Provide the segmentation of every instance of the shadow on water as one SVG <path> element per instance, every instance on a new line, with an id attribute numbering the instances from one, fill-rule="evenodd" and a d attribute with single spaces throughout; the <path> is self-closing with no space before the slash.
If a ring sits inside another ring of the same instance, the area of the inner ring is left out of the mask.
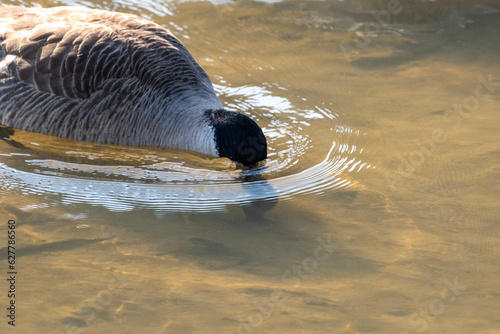
<path id="1" fill-rule="evenodd" d="M 10 139 L 10 137 L 14 134 L 15 130 L 11 128 L 0 125 L 0 137 L 2 141 L 15 148 L 20 149 L 26 149 L 26 147 L 22 144 L 14 140 Z"/>
<path id="2" fill-rule="evenodd" d="M 396 47 L 391 46 L 390 55 L 359 56 L 359 58 L 352 60 L 351 64 L 354 66 L 364 70 L 380 70 L 388 68 L 401 66 L 416 61 L 423 60 L 428 57 L 432 56 L 432 54 L 436 53 L 436 49 L 433 47 L 426 46 L 421 43 L 414 43 L 406 42 Z"/>
<path id="3" fill-rule="evenodd" d="M 34 246 L 26 246 L 21 248 L 16 252 L 16 256 L 21 256 L 38 255 L 42 253 L 65 252 L 70 251 L 75 249 L 84 248 L 92 244 L 104 241 L 110 239 L 99 238 L 94 239 L 74 239 L 56 242 L 51 242 L 38 245 Z M 7 247 L 0 249 L 0 260 L 5 260 L 7 257 Z"/>
<path id="4" fill-rule="evenodd" d="M 262 177 L 262 175 L 257 174 L 255 175 L 243 175 L 242 180 L 243 190 L 253 195 L 251 196 L 256 199 L 241 206 L 246 215 L 247 219 L 261 223 L 263 223 L 267 212 L 273 209 L 278 202 L 279 198 L 278 192 L 276 190 L 267 180 Z M 254 183 L 258 182 L 258 186 Z"/>

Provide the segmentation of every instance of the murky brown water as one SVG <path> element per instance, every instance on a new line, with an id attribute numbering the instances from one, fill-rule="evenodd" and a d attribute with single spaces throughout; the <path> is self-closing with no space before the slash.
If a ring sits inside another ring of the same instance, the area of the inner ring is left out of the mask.
<path id="1" fill-rule="evenodd" d="M 264 129 L 271 146 L 266 168 L 243 172 L 224 159 L 209 159 L 184 152 L 161 151 L 75 142 L 19 131 L 0 143 L 1 252 L 0 257 L 1 333 L 32 333 L 500 333 L 499 245 L 500 117 L 500 5 L 494 1 L 226 1 L 183 2 L 147 0 L 139 2 L 41 1 L 41 5 L 74 4 L 136 13 L 152 19 L 174 31 L 209 74 L 225 106 L 253 117 Z M 15 329 L 7 325 L 7 219 L 17 221 L 17 316 Z"/>

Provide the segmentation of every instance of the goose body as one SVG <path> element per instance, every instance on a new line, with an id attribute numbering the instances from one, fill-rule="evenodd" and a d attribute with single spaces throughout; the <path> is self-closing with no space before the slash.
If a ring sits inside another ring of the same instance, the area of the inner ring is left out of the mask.
<path id="1" fill-rule="evenodd" d="M 152 22 L 134 15 L 75 7 L 27 8 L 0 5 L 0 125 L 72 139 L 123 145 L 137 145 L 179 148 L 232 159 L 250 166 L 267 157 L 266 140 L 261 130 L 253 120 L 239 113 L 225 110 L 216 95 L 209 77 L 180 42 L 166 29 Z"/>

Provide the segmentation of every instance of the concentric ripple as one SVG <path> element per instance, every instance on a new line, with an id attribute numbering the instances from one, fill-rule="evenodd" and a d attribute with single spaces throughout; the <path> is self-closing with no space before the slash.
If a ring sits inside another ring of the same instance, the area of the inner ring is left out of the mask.
<path id="1" fill-rule="evenodd" d="M 347 173 L 369 167 L 367 163 L 358 159 L 359 153 L 355 143 L 361 134 L 338 120 L 338 115 L 324 106 L 308 110 L 296 109 L 288 99 L 275 93 L 284 90 L 278 87 L 233 87 L 217 85 L 216 90 L 228 109 L 237 109 L 260 123 L 268 140 L 269 156 L 264 166 L 253 169 L 240 169 L 228 159 L 215 159 L 181 151 L 167 150 L 153 150 L 142 147 L 124 147 L 72 141 L 18 130 L 1 135 L 4 139 L 0 145 L 0 192 L 5 195 L 14 191 L 34 195 L 57 195 L 51 204 L 66 204 L 83 203 L 105 207 L 112 211 L 125 211 L 137 208 L 147 208 L 160 212 L 212 211 L 223 210 L 230 204 L 251 204 L 255 202 L 285 200 L 304 193 L 320 193 L 327 189 L 349 187 L 353 183 L 347 178 Z"/>
<path id="2" fill-rule="evenodd" d="M 73 141 L 16 130 L 13 134 L 3 128 L 0 144 L 0 198 L 11 194 L 42 195 L 41 200 L 46 205 L 85 203 L 96 206 L 102 206 L 112 211 L 128 211 L 136 209 L 150 209 L 156 212 L 211 211 L 223 210 L 230 204 L 248 205 L 290 199 L 301 194 L 321 193 L 328 189 L 340 189 L 350 187 L 356 182 L 348 174 L 374 166 L 362 160 L 364 134 L 345 123 L 329 101 L 311 101 L 306 97 L 298 96 L 275 83 L 258 83 L 235 86 L 228 84 L 221 75 L 215 78 L 215 90 L 227 109 L 242 112 L 256 121 L 263 129 L 268 141 L 268 158 L 264 166 L 253 169 L 241 169 L 227 159 L 216 159 L 182 151 L 106 145 Z M 128 0 L 123 0 L 102 5 L 102 9 L 126 11 L 159 21 L 185 40 L 190 38 L 186 26 L 173 22 L 175 7 L 184 1 L 146 1 L 137 6 Z M 66 0 L 65 5 L 101 6 L 90 2 Z"/>

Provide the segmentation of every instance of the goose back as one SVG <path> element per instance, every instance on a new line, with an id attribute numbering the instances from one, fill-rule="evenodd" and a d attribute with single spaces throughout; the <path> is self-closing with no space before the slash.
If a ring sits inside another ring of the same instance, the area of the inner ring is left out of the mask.
<path id="1" fill-rule="evenodd" d="M 197 151 L 215 156 L 218 154 L 210 121 L 205 115 L 207 110 L 223 109 L 207 75 L 185 48 L 168 30 L 152 22 L 133 15 L 74 7 L 28 8 L 0 6 L 0 123 L 11 127 L 73 139 L 128 145 L 166 146 Z"/>

